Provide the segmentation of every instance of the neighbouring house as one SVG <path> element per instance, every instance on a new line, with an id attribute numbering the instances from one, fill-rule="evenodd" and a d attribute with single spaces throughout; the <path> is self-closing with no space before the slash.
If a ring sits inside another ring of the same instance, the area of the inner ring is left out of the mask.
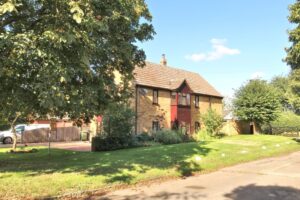
<path id="1" fill-rule="evenodd" d="M 222 102 L 223 96 L 201 76 L 197 73 L 192 72 L 167 66 L 167 61 L 164 55 L 163 56 L 160 64 L 157 64 L 146 62 L 146 66 L 142 68 L 136 68 L 134 71 L 135 81 L 134 79 L 135 92 L 133 104 L 136 114 L 135 133 L 150 132 L 148 133 L 154 132 L 160 129 L 170 129 L 173 127 L 181 127 L 188 133 L 193 133 L 201 129 L 203 126 L 201 119 L 201 114 L 205 113 L 210 108 L 214 109 L 217 113 L 222 114 L 223 105 Z"/>

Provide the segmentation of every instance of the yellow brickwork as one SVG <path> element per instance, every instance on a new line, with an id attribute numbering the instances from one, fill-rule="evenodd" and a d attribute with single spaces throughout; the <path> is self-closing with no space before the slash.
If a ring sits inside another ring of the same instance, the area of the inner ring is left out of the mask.
<path id="1" fill-rule="evenodd" d="M 138 90 L 137 95 L 137 133 L 146 132 L 151 132 L 152 130 L 152 122 L 157 120 L 160 121 L 160 124 L 162 128 L 170 129 L 171 123 L 170 118 L 171 120 L 171 104 L 170 91 L 164 90 L 158 90 L 158 105 L 154 105 L 153 102 L 153 89 L 149 88 L 142 87 L 138 87 L 137 90 Z"/>
<path id="2" fill-rule="evenodd" d="M 191 131 L 194 132 L 195 130 L 195 122 L 200 122 L 201 126 L 201 128 L 204 128 L 204 125 L 201 120 L 201 114 L 204 114 L 210 107 L 216 111 L 219 115 L 222 115 L 222 108 L 223 110 L 222 100 L 223 99 L 219 98 L 204 96 L 199 95 L 199 108 L 196 108 L 195 105 L 195 95 L 192 95 L 191 100 L 192 98 L 191 109 Z"/>

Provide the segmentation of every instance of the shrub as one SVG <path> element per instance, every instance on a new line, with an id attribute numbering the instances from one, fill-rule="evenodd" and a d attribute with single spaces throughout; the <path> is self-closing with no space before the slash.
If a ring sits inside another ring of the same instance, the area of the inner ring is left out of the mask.
<path id="1" fill-rule="evenodd" d="M 107 136 L 103 137 L 99 136 L 92 138 L 92 151 L 106 151 L 122 149 L 139 146 L 139 143 L 133 138 L 135 137 L 124 138 L 126 137 Z"/>
<path id="2" fill-rule="evenodd" d="M 203 129 L 201 130 L 195 134 L 195 140 L 198 141 L 204 141 L 208 140 L 212 138 L 210 134 L 208 133 L 206 129 Z"/>
<path id="3" fill-rule="evenodd" d="M 132 129 L 134 126 L 134 117 L 135 115 L 132 109 L 126 105 L 118 104 L 113 104 L 115 105 L 110 105 L 109 109 L 108 109 L 103 118 L 103 125 L 104 133 L 109 136 L 118 137 L 130 137 L 132 134 Z"/>
<path id="4" fill-rule="evenodd" d="M 221 115 L 220 115 L 214 110 L 210 109 L 205 113 L 201 116 L 201 117 L 205 126 L 205 129 L 210 136 L 215 135 L 218 129 L 222 124 L 223 123 L 223 119 Z"/>
<path id="5" fill-rule="evenodd" d="M 140 142 L 144 142 L 153 141 L 153 137 L 151 136 L 146 132 L 142 132 L 142 133 L 135 136 L 138 141 Z"/>
<path id="6" fill-rule="evenodd" d="M 278 118 L 274 121 L 268 124 L 264 124 L 262 127 L 262 129 L 264 133 L 273 134 L 293 133 L 300 131 L 300 116 L 295 114 L 295 113 L 288 111 L 286 112 L 284 112 L 280 113 Z"/>
<path id="7" fill-rule="evenodd" d="M 138 142 L 132 135 L 132 129 L 134 125 L 134 112 L 126 105 L 117 104 L 110 105 L 103 117 L 103 126 L 104 132 L 102 136 L 92 138 L 92 151 L 104 151 L 120 149 L 128 148 L 137 146 Z"/>
<path id="8" fill-rule="evenodd" d="M 184 138 L 183 134 L 180 133 L 172 130 L 161 130 L 153 134 L 154 138 L 154 141 L 164 144 L 175 144 L 180 143 L 184 141 L 183 136 Z"/>

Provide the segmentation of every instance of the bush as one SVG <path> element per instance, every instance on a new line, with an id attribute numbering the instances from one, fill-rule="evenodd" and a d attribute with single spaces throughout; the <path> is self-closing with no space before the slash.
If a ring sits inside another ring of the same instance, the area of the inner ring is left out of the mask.
<path id="1" fill-rule="evenodd" d="M 92 151 L 106 151 L 122 149 L 139 146 L 137 142 L 135 141 L 133 137 L 126 138 L 124 137 L 109 136 L 103 137 L 99 136 L 97 137 L 93 137 L 92 140 Z"/>
<path id="2" fill-rule="evenodd" d="M 140 142 L 144 142 L 153 141 L 154 138 L 151 136 L 146 132 L 142 132 L 142 133 L 135 136 L 138 141 Z"/>
<path id="3" fill-rule="evenodd" d="M 205 141 L 210 139 L 213 137 L 205 130 L 207 129 L 204 129 L 200 130 L 200 131 L 196 133 L 195 138 L 195 140 L 199 142 L 200 141 Z"/>
<path id="4" fill-rule="evenodd" d="M 110 105 L 108 109 L 103 118 L 103 125 L 104 133 L 109 136 L 118 137 L 130 137 L 132 134 L 132 129 L 134 126 L 134 119 L 135 115 L 132 109 L 126 105 L 113 104 L 115 105 Z"/>
<path id="5" fill-rule="evenodd" d="M 131 108 L 126 105 L 117 104 L 110 105 L 103 117 L 103 126 L 104 132 L 102 136 L 92 138 L 92 151 L 104 151 L 120 149 L 128 148 L 137 146 L 138 142 L 132 135 L 132 129 L 134 125 L 134 113 Z"/>
<path id="6" fill-rule="evenodd" d="M 164 144 L 175 144 L 180 143 L 184 141 L 184 135 L 178 132 L 171 130 L 161 130 L 153 134 L 154 140 L 155 141 Z"/>
<path id="7" fill-rule="evenodd" d="M 215 110 L 209 109 L 206 113 L 201 116 L 202 119 L 205 126 L 205 129 L 210 136 L 211 134 L 211 136 L 216 134 L 218 129 L 222 124 L 223 123 L 223 119 L 221 115 L 218 114 Z"/>
<path id="8" fill-rule="evenodd" d="M 278 118 L 274 121 L 269 124 L 263 124 L 262 129 L 263 132 L 269 134 L 275 134 L 292 133 L 296 133 L 300 131 L 300 116 L 293 113 L 294 112 L 286 111 L 288 112 L 284 112 L 280 113 Z"/>

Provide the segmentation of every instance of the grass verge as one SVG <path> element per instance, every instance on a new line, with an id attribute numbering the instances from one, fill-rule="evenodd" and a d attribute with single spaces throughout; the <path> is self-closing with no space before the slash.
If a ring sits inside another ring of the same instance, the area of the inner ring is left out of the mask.
<path id="1" fill-rule="evenodd" d="M 290 138 L 278 136 L 256 135 L 239 135 L 198 143 L 188 143 L 172 145 L 165 145 L 139 148 L 122 150 L 107 152 L 76 152 L 56 149 L 52 149 L 50 157 L 47 153 L 47 149 L 43 147 L 38 148 L 38 152 L 30 154 L 14 154 L 6 153 L 9 149 L 0 149 L 0 199 L 26 199 L 61 195 L 80 191 L 117 188 L 121 186 L 134 184 L 155 179 L 164 179 L 170 177 L 178 177 L 191 175 L 194 173 L 204 173 L 216 170 L 223 167 L 262 158 L 280 155 L 291 152 L 300 150 L 300 145 Z"/>

